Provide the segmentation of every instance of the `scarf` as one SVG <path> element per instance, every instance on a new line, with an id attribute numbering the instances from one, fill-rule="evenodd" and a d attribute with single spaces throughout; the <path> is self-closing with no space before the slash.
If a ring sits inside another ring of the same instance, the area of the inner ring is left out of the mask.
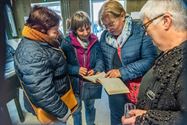
<path id="1" fill-rule="evenodd" d="M 132 27 L 132 18 L 130 16 L 126 16 L 125 18 L 125 22 L 124 26 L 122 30 L 122 33 L 118 36 L 117 41 L 115 38 L 111 33 L 107 32 L 105 36 L 106 42 L 106 43 L 115 48 L 119 48 L 118 47 L 122 48 L 122 47 L 126 41 L 129 37 L 131 33 Z"/>
<path id="2" fill-rule="evenodd" d="M 89 48 L 88 47 L 89 41 L 85 39 L 86 40 L 81 40 L 78 36 L 77 39 L 81 46 L 85 49 Z"/>
<path id="3" fill-rule="evenodd" d="M 22 34 L 23 36 L 32 40 L 34 40 L 40 42 L 48 43 L 49 44 L 56 48 L 59 48 L 59 44 L 60 45 L 58 41 L 54 41 L 56 40 L 50 38 L 47 34 L 42 33 L 28 26 L 24 26 L 23 31 L 22 29 Z"/>

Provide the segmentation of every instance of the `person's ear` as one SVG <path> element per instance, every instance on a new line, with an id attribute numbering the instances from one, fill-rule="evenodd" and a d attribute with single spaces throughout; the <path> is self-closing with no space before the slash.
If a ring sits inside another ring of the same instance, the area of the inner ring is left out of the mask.
<path id="1" fill-rule="evenodd" d="M 165 15 L 164 13 L 163 20 L 163 25 L 165 30 L 169 30 L 171 27 L 173 22 L 172 19 L 172 15 L 168 13 L 166 13 Z"/>
<path id="2" fill-rule="evenodd" d="M 124 19 L 125 19 L 125 13 L 123 11 L 120 15 L 121 18 Z"/>
<path id="3" fill-rule="evenodd" d="M 125 17 L 125 13 L 123 12 L 121 12 L 120 17 Z"/>

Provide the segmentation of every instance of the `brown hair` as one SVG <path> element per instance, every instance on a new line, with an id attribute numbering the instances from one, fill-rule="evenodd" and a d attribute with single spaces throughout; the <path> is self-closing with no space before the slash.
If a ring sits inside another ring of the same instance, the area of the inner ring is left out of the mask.
<path id="1" fill-rule="evenodd" d="M 48 7 L 38 6 L 34 6 L 31 11 L 28 19 L 27 20 L 25 25 L 30 26 L 30 27 L 35 29 L 43 33 L 45 33 L 52 27 L 59 25 L 61 17 L 52 10 L 47 8 Z"/>
<path id="2" fill-rule="evenodd" d="M 87 13 L 83 11 L 78 11 L 74 13 L 70 20 L 67 20 L 67 25 L 69 30 L 74 32 L 79 28 L 85 26 L 91 26 L 91 22 Z"/>
<path id="3" fill-rule="evenodd" d="M 102 22 L 106 15 L 107 16 L 111 16 L 109 17 L 113 16 L 115 18 L 120 17 L 123 13 L 124 17 L 126 13 L 122 5 L 116 0 L 109 0 L 104 3 L 99 11 L 99 19 L 98 17 L 99 21 L 99 25 L 102 27 L 103 27 L 103 23 Z"/>

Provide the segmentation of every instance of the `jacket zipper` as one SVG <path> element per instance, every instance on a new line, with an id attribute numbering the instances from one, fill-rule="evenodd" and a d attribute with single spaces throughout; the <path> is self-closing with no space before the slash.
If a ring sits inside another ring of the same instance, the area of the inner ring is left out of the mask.
<path id="1" fill-rule="evenodd" d="M 86 67 L 87 58 L 86 53 L 87 55 L 87 49 L 85 49 L 83 57 L 84 59 L 84 63 L 83 61 L 84 65 L 83 63 L 84 67 Z"/>

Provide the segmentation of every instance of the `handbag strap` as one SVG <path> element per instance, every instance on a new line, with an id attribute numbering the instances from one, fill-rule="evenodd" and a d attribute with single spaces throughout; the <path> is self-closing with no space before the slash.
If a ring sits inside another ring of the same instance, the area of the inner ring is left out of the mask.
<path id="1" fill-rule="evenodd" d="M 23 89 L 23 93 L 24 92 L 27 99 L 31 105 L 35 113 L 36 115 L 37 113 L 34 106 L 31 101 L 25 90 L 25 88 L 24 88 L 22 83 L 24 82 L 18 77 L 18 78 L 20 82 L 21 88 Z M 71 84 L 69 75 L 66 76 L 68 77 L 70 84 L 70 89 L 72 89 L 72 85 Z"/>
<path id="2" fill-rule="evenodd" d="M 69 81 L 70 87 L 71 90 L 72 88 L 71 81 L 69 75 L 67 75 Z"/>
<path id="3" fill-rule="evenodd" d="M 66 56 L 63 50 L 61 50 L 63 49 L 59 47 L 59 48 L 52 47 L 52 49 L 59 51 L 60 51 L 65 59 L 66 61 Z"/>
<path id="4" fill-rule="evenodd" d="M 20 82 L 21 88 L 23 89 L 23 93 L 24 92 L 27 99 L 31 105 L 36 115 L 38 113 L 36 112 L 34 106 L 33 108 L 34 105 L 32 103 L 25 90 L 25 88 L 24 88 L 22 83 L 24 82 L 18 77 L 18 78 Z"/>
<path id="5" fill-rule="evenodd" d="M 121 53 L 121 48 L 118 44 L 117 51 L 118 55 L 121 62 L 122 64 Z"/>

